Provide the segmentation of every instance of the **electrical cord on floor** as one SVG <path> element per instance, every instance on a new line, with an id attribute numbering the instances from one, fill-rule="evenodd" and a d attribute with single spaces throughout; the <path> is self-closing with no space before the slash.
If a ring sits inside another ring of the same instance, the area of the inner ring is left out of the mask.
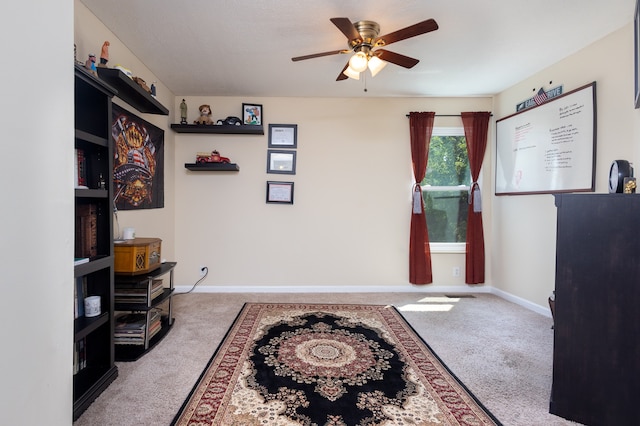
<path id="1" fill-rule="evenodd" d="M 201 268 L 201 271 L 205 274 L 199 279 L 195 282 L 191 289 L 186 292 L 176 293 L 174 293 L 174 296 L 191 293 L 196 287 L 196 286 L 206 278 L 208 274 L 208 267 L 205 266 Z"/>

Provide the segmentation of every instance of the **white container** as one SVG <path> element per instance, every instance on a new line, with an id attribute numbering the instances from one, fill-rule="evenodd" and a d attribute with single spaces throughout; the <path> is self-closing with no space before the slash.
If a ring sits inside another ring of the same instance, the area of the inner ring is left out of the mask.
<path id="1" fill-rule="evenodd" d="M 131 240 L 135 239 L 135 228 L 133 228 L 127 227 L 129 228 L 124 228 L 123 233 L 123 239 L 126 240 Z"/>
<path id="2" fill-rule="evenodd" d="M 101 301 L 100 296 L 89 296 L 84 299 L 85 313 L 85 317 L 92 317 L 99 316 L 101 312 Z"/>

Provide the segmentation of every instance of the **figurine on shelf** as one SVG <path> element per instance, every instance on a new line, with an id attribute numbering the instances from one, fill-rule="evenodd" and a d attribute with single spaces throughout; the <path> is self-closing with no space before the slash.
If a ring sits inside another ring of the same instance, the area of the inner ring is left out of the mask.
<path id="1" fill-rule="evenodd" d="M 155 83 L 157 82 L 153 81 L 150 87 L 150 93 L 154 98 L 156 95 L 156 87 Z"/>
<path id="2" fill-rule="evenodd" d="M 624 186 L 623 193 L 627 194 L 631 194 L 636 192 L 636 179 L 633 177 L 625 177 L 624 180 Z"/>
<path id="3" fill-rule="evenodd" d="M 219 125 L 233 125 L 238 126 L 242 125 L 242 121 L 239 117 L 229 116 L 223 120 L 221 119 L 217 120 L 216 124 Z"/>
<path id="4" fill-rule="evenodd" d="M 180 124 L 188 124 L 187 121 L 187 106 L 185 102 L 185 99 L 183 99 L 180 105 L 180 111 L 181 117 Z"/>
<path id="5" fill-rule="evenodd" d="M 93 74 L 97 76 L 97 69 L 95 64 L 96 60 L 96 56 L 93 54 L 89 54 L 87 61 L 85 63 L 85 68 L 91 72 Z"/>
<path id="6" fill-rule="evenodd" d="M 133 81 L 137 83 L 142 89 L 149 93 L 151 92 L 151 90 L 146 84 L 145 80 L 142 79 L 142 78 L 135 76 L 131 78 L 133 79 Z"/>
<path id="7" fill-rule="evenodd" d="M 230 159 L 226 157 L 222 157 L 217 150 L 213 150 L 211 153 L 201 152 L 197 153 L 196 163 L 202 164 L 205 163 L 230 163 Z"/>
<path id="8" fill-rule="evenodd" d="M 198 124 L 213 125 L 214 123 L 211 117 L 212 115 L 211 109 L 210 105 L 204 104 L 199 107 L 199 111 L 200 115 L 193 123 Z"/>
<path id="9" fill-rule="evenodd" d="M 109 41 L 105 41 L 102 46 L 100 58 L 100 66 L 105 67 L 109 59 L 109 49 L 110 43 Z"/>

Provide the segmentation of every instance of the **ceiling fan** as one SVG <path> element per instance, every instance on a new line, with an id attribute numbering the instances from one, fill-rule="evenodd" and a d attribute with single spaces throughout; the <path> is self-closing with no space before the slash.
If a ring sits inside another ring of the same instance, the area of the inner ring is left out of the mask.
<path id="1" fill-rule="evenodd" d="M 420 60 L 380 48 L 390 44 L 439 29 L 435 20 L 429 19 L 385 35 L 379 36 L 380 27 L 378 23 L 365 20 L 352 23 L 348 18 L 340 17 L 329 19 L 348 39 L 348 49 L 335 50 L 291 58 L 293 62 L 337 54 L 343 54 L 353 52 L 354 54 L 339 74 L 336 81 L 340 81 L 349 78 L 359 79 L 359 74 L 369 68 L 373 77 L 389 62 L 407 68 L 413 68 Z"/>

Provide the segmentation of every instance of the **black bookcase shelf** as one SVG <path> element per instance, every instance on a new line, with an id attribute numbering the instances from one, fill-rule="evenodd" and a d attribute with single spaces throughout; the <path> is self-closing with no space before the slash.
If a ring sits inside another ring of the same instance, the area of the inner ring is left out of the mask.
<path id="1" fill-rule="evenodd" d="M 185 163 L 185 168 L 192 171 L 238 171 L 240 170 L 238 165 L 234 163 Z"/>
<path id="2" fill-rule="evenodd" d="M 99 77 L 118 90 L 117 96 L 142 113 L 146 113 L 164 115 L 168 115 L 169 110 L 165 107 L 139 85 L 121 71 L 119 69 L 99 67 L 97 69 Z"/>
<path id="3" fill-rule="evenodd" d="M 84 177 L 90 189 L 74 189 L 75 213 L 75 257 L 89 257 L 91 261 L 74 266 L 75 304 L 80 307 L 85 296 L 101 296 L 101 315 L 86 318 L 78 308 L 74 316 L 74 327 L 73 420 L 77 419 L 82 413 L 109 385 L 118 375 L 114 357 L 113 328 L 113 275 L 112 186 L 108 180 L 104 189 L 98 189 L 99 176 L 109 176 L 112 172 L 112 148 L 109 142 L 111 131 L 112 98 L 118 91 L 77 64 L 75 68 L 75 101 L 74 105 L 75 127 L 75 149 L 83 154 Z M 87 250 L 84 244 L 78 242 L 91 240 L 92 250 Z M 92 214 L 86 214 L 87 206 Z"/>
<path id="4" fill-rule="evenodd" d="M 115 356 L 117 361 L 135 361 L 152 349 L 164 338 L 173 325 L 175 320 L 172 313 L 172 298 L 174 290 L 174 269 L 177 264 L 176 262 L 164 262 L 159 268 L 145 274 L 133 275 L 120 273 L 115 275 L 115 286 L 117 291 L 136 289 L 140 292 L 134 297 L 140 297 L 140 293 L 146 293 L 143 303 L 131 303 L 126 300 L 127 296 L 120 302 L 115 303 L 115 310 L 122 312 L 136 312 L 144 314 L 146 323 L 144 330 L 144 339 L 134 344 L 115 343 Z M 151 298 L 151 291 L 154 280 L 158 279 L 165 274 L 169 274 L 169 287 L 163 289 L 162 293 L 155 298 Z M 152 311 L 157 309 L 161 311 L 159 331 L 154 335 L 149 334 Z"/>
<path id="5" fill-rule="evenodd" d="M 171 128 L 178 133 L 197 133 L 220 134 L 234 134 L 257 135 L 264 135 L 264 129 L 262 125 L 210 125 L 188 124 L 171 124 Z"/>

